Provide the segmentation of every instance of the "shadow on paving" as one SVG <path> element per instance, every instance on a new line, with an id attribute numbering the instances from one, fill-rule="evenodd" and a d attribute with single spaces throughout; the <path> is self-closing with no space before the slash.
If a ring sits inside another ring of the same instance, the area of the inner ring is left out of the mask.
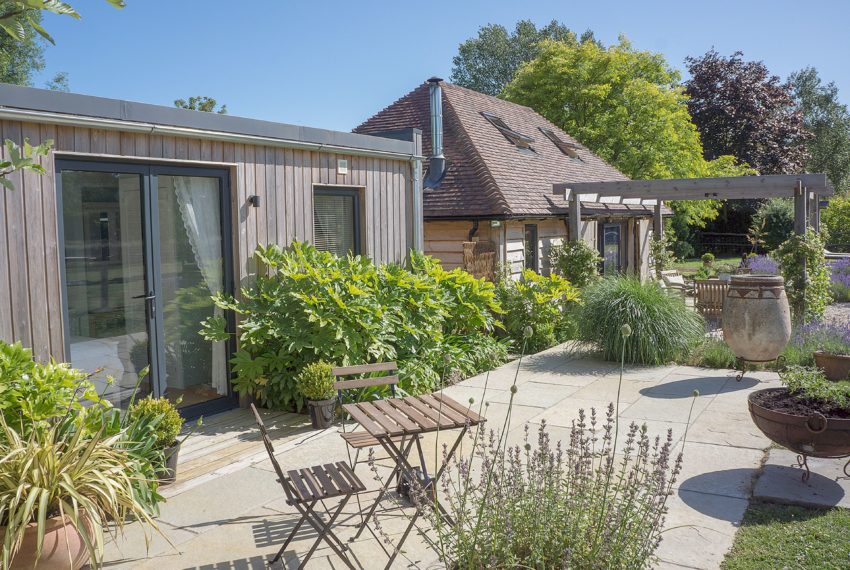
<path id="1" fill-rule="evenodd" d="M 235 560 L 225 561 L 197 566 L 186 567 L 184 570 L 261 570 L 268 567 L 268 563 L 266 557 L 260 556 L 254 556 L 254 557 Z"/>
<path id="2" fill-rule="evenodd" d="M 745 377 L 740 381 L 730 380 L 725 375 L 715 377 L 707 377 L 687 378 L 643 388 L 639 391 L 641 395 L 656 399 L 684 399 L 693 397 L 693 391 L 698 389 L 700 396 L 707 396 L 716 395 L 722 392 L 730 392 L 750 389 L 760 384 L 757 379 Z"/>

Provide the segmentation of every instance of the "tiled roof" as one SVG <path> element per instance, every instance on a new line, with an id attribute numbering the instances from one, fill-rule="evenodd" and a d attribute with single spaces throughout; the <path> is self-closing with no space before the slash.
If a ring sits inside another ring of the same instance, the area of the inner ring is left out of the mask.
<path id="1" fill-rule="evenodd" d="M 444 153 L 449 168 L 438 188 L 424 190 L 425 218 L 464 218 L 490 216 L 522 217 L 561 216 L 568 214 L 568 203 L 553 193 L 553 183 L 628 180 L 625 176 L 530 108 L 443 82 Z M 423 131 L 423 153 L 427 158 L 431 152 L 431 133 L 428 83 L 424 83 L 356 128 L 357 133 L 372 133 L 412 127 Z M 651 215 L 652 206 L 583 202 L 583 215 L 623 214 L 628 215 Z M 517 148 L 483 116 L 482 112 L 489 113 L 502 119 L 512 129 L 535 140 L 531 144 L 533 152 Z M 567 156 L 541 132 L 539 128 L 550 129 L 562 140 L 573 145 L 581 161 Z"/>

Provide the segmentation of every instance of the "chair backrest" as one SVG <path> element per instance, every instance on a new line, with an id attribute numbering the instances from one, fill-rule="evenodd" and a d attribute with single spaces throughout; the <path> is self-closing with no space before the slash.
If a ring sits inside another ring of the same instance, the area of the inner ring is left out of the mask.
<path id="1" fill-rule="evenodd" d="M 695 280 L 696 300 L 696 307 L 700 312 L 720 315 L 723 305 L 729 285 L 726 281 L 715 279 L 709 280 Z"/>
<path id="2" fill-rule="evenodd" d="M 286 477 L 275 456 L 273 445 L 268 435 L 267 430 L 262 419 L 253 403 L 251 403 L 250 407 L 253 413 L 262 438 L 263 442 L 279 481 L 284 490 L 288 500 L 294 500 L 294 496 L 289 487 Z"/>
<path id="3" fill-rule="evenodd" d="M 388 362 L 384 363 L 379 363 L 338 367 L 332 368 L 332 373 L 336 379 L 333 387 L 341 394 L 342 391 L 369 387 L 389 385 L 394 396 L 395 392 L 395 387 L 399 381 L 397 373 L 398 368 L 396 362 Z M 359 378 L 344 380 L 345 377 L 378 372 L 383 372 L 392 373 L 383 376 Z"/>

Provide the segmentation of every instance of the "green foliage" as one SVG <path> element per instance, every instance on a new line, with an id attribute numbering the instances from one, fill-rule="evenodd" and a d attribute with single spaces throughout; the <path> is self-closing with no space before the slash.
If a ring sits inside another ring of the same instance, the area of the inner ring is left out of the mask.
<path id="1" fill-rule="evenodd" d="M 28 526 L 33 523 L 37 529 L 37 556 L 41 556 L 45 530 L 49 518 L 63 515 L 82 536 L 92 567 L 101 567 L 104 545 L 104 528 L 111 524 L 120 532 L 126 523 L 135 520 L 156 530 L 156 524 L 149 514 L 149 506 L 140 501 L 134 480 L 138 472 L 131 457 L 120 447 L 120 435 L 106 437 L 100 432 L 85 438 L 82 431 L 67 433 L 67 422 L 54 424 L 47 429 L 36 429 L 23 438 L 2 419 L 0 426 L 0 526 L 5 526 L 2 547 L 3 568 L 10 568 Z M 83 513 L 91 522 L 91 528 L 80 519 Z"/>
<path id="2" fill-rule="evenodd" d="M 175 406 L 167 398 L 152 398 L 148 397 L 135 401 L 128 409 L 129 422 L 145 420 L 150 421 L 154 428 L 155 448 L 164 449 L 175 444 L 184 422 Z"/>
<path id="3" fill-rule="evenodd" d="M 39 36 L 32 27 L 28 27 L 23 30 L 23 37 L 14 37 L 0 30 L 0 82 L 21 85 L 32 85 L 33 76 L 44 68 L 44 45 Z M 0 0 L 0 14 L 6 13 L 14 8 L 12 2 L 5 0 Z M 41 13 L 33 10 L 29 12 L 32 18 L 40 20 Z"/>
<path id="4" fill-rule="evenodd" d="M 203 112 L 213 112 L 217 114 L 227 114 L 227 109 L 226 105 L 223 105 L 216 111 L 217 103 L 216 99 L 205 96 L 190 96 L 188 100 L 178 99 L 174 101 L 174 106 L 178 108 Z"/>
<path id="5" fill-rule="evenodd" d="M 306 399 L 316 401 L 325 400 L 333 398 L 335 394 L 334 385 L 334 378 L 331 365 L 324 361 L 319 361 L 306 364 L 296 377 L 296 388 Z"/>
<path id="6" fill-rule="evenodd" d="M 824 509 L 755 502 L 751 502 L 744 515 L 742 523 L 735 535 L 735 542 L 722 564 L 722 570 L 806 569 L 831 570 L 846 570 L 850 554 L 850 543 L 847 539 L 847 530 L 850 526 L 850 509 L 842 508 Z"/>
<path id="7" fill-rule="evenodd" d="M 631 178 L 679 178 L 703 174 L 704 164 L 699 136 L 688 114 L 683 91 L 677 85 L 680 75 L 668 65 L 660 54 L 635 50 L 627 40 L 621 39 L 619 44 L 606 48 L 590 42 L 573 46 L 564 42 L 545 41 L 540 44 L 538 57 L 524 65 L 504 91 L 505 99 L 529 106 L 580 141 Z"/>
<path id="8" fill-rule="evenodd" d="M 0 340 L 0 411 L 7 424 L 25 437 L 37 426 L 47 426 L 50 421 L 69 414 L 84 415 L 83 399 L 90 401 L 86 414 L 94 415 L 98 409 L 109 409 L 109 403 L 101 399 L 85 373 L 71 368 L 68 364 L 52 361 L 46 364 L 35 362 L 31 350 L 23 347 L 20 342 L 11 345 Z"/>
<path id="9" fill-rule="evenodd" d="M 705 280 L 710 279 L 716 275 L 714 270 L 710 267 L 703 266 L 698 268 L 694 275 L 694 279 L 699 280 Z"/>
<path id="10" fill-rule="evenodd" d="M 714 263 L 715 257 L 713 253 L 707 252 L 702 255 L 700 259 L 706 265 L 710 265 Z"/>
<path id="11" fill-rule="evenodd" d="M 654 270 L 656 274 L 656 278 L 661 279 L 661 271 L 670 269 L 676 261 L 676 257 L 671 249 L 672 245 L 670 235 L 666 232 L 662 232 L 661 236 L 653 235 L 650 241 L 650 265 Z"/>
<path id="12" fill-rule="evenodd" d="M 840 197 L 836 196 L 829 200 L 828 207 L 822 210 L 821 217 L 823 227 L 827 230 L 830 244 L 832 249 L 836 251 L 850 252 L 850 197 Z"/>
<path id="13" fill-rule="evenodd" d="M 794 207 L 792 199 L 780 198 L 774 198 L 768 200 L 760 205 L 753 216 L 749 233 L 751 242 L 769 251 L 775 250 L 793 234 L 794 224 Z"/>
<path id="14" fill-rule="evenodd" d="M 812 66 L 791 74 L 789 81 L 797 107 L 802 113 L 804 127 L 814 135 L 805 143 L 809 156 L 805 172 L 825 172 L 837 193 L 847 195 L 850 191 L 850 112 L 845 104 L 841 102 L 837 87 L 833 81 L 825 85 Z"/>
<path id="15" fill-rule="evenodd" d="M 575 287 L 582 289 L 598 277 L 598 266 L 602 258 L 597 251 L 583 240 L 567 241 L 560 245 L 552 246 L 550 250 L 550 262 L 553 269 Z"/>
<path id="16" fill-rule="evenodd" d="M 40 174 L 46 174 L 45 168 L 37 161 L 39 156 L 47 156 L 53 144 L 53 140 L 49 139 L 36 146 L 32 146 L 25 137 L 24 143 L 22 147 L 7 138 L 5 141 L 5 160 L 0 160 L 0 185 L 9 190 L 14 190 L 14 184 L 6 177 L 15 171 L 31 170 Z"/>
<path id="17" fill-rule="evenodd" d="M 788 389 L 789 394 L 809 403 L 816 404 L 822 408 L 824 413 L 835 411 L 850 412 L 850 381 L 846 380 L 840 381 L 831 381 L 827 379 L 823 371 L 816 367 L 791 365 L 779 373 L 782 384 Z"/>
<path id="18" fill-rule="evenodd" d="M 60 0 L 9 0 L 0 5 L 0 29 L 13 38 L 22 42 L 26 41 L 33 30 L 45 39 L 51 43 L 55 43 L 53 39 L 41 25 L 41 12 L 47 12 L 59 15 L 66 15 L 78 20 L 82 16 L 69 4 Z M 124 0 L 105 0 L 117 9 L 125 6 Z"/>
<path id="19" fill-rule="evenodd" d="M 297 241 L 286 251 L 277 246 L 260 247 L 254 255 L 264 268 L 253 286 L 244 288 L 239 301 L 221 294 L 213 299 L 223 310 L 234 310 L 240 317 L 240 347 L 231 362 L 235 376 L 234 387 L 239 393 L 255 395 L 264 406 L 283 409 L 302 406 L 303 401 L 293 378 L 307 363 L 323 360 L 342 366 L 380 361 L 398 361 L 401 385 L 407 392 L 416 393 L 432 390 L 441 375 L 447 335 L 474 336 L 482 332 L 492 332 L 499 324 L 495 317 L 501 310 L 496 300 L 494 285 L 460 270 L 446 271 L 434 260 L 418 254 L 411 254 L 411 270 L 395 264 L 377 265 L 365 257 L 355 256 L 339 257 Z M 209 341 L 227 338 L 223 319 L 212 317 L 203 322 L 203 334 Z"/>
<path id="20" fill-rule="evenodd" d="M 793 235 L 773 253 L 779 265 L 780 271 L 785 280 L 785 287 L 793 317 L 799 322 L 807 322 L 820 319 L 831 300 L 830 266 L 826 263 L 823 239 L 819 234 L 810 228 L 804 236 Z"/>
<path id="21" fill-rule="evenodd" d="M 466 40 L 458 47 L 458 53 L 453 59 L 451 81 L 455 84 L 491 95 L 499 95 L 507 84 L 512 80 L 517 70 L 521 65 L 537 56 L 540 42 L 549 39 L 575 45 L 580 41 L 594 41 L 592 32 L 585 32 L 578 41 L 575 34 L 562 24 L 554 20 L 539 30 L 531 20 L 522 20 L 517 23 L 514 32 L 509 32 L 504 26 L 490 24 L 479 29 L 477 37 Z"/>
<path id="22" fill-rule="evenodd" d="M 601 280 L 587 289 L 583 295 L 583 302 L 578 315 L 578 330 L 580 339 L 593 343 L 600 349 L 605 360 L 619 360 L 624 342 L 620 331 L 621 325 L 628 324 L 633 331 L 630 341 L 626 344 L 625 359 L 630 363 L 658 365 L 668 363 L 680 355 L 689 353 L 704 338 L 704 321 L 698 314 L 687 307 L 682 299 L 668 294 L 654 281 L 644 282 L 632 277 L 615 277 Z"/>
<path id="23" fill-rule="evenodd" d="M 503 320 L 508 338 L 512 341 L 514 349 L 518 351 L 524 348 L 525 353 L 535 352 L 551 347 L 559 341 L 558 334 L 559 329 L 566 327 L 569 319 L 571 306 L 579 300 L 579 291 L 564 278 L 556 274 L 542 276 L 527 268 L 519 280 L 507 279 L 500 281 L 497 292 L 500 304 L 505 313 Z M 532 333 L 529 338 L 525 332 L 527 326 L 532 328 Z"/>
<path id="24" fill-rule="evenodd" d="M 684 358 L 678 358 L 677 362 L 687 365 L 721 369 L 734 369 L 737 364 L 737 358 L 725 342 L 716 338 L 707 338 L 699 344 Z"/>

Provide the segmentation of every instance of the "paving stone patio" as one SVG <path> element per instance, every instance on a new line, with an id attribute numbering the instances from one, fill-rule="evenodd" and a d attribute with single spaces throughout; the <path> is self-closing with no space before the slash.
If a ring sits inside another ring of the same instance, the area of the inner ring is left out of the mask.
<path id="1" fill-rule="evenodd" d="M 754 372 L 738 383 L 732 371 L 677 366 L 627 367 L 620 398 L 620 418 L 647 424 L 650 434 L 664 435 L 671 428 L 679 446 L 693 405 L 684 451 L 684 468 L 669 503 L 666 532 L 658 553 L 661 569 L 688 568 L 717 569 L 733 540 L 771 443 L 759 433 L 748 416 L 746 397 L 753 390 L 778 384 L 776 373 Z M 193 569 L 212 570 L 261 568 L 279 548 L 296 518 L 294 510 L 286 505 L 269 461 L 257 455 L 249 464 L 218 472 L 217 476 L 172 495 L 162 509 L 159 523 L 165 537 L 155 536 L 147 549 L 140 529 L 132 526 L 124 537 L 107 545 L 107 568 Z M 603 411 L 616 396 L 618 365 L 577 357 L 560 346 L 524 359 L 516 381 L 518 388 L 508 424 L 508 440 L 520 441 L 527 423 L 533 431 L 545 420 L 552 439 L 564 439 L 579 409 Z M 848 506 L 847 484 L 834 482 L 843 461 L 812 462 L 813 475 L 808 488 L 800 482 L 799 473 L 783 466 L 794 462 L 774 449 L 756 491 L 765 497 L 805 495 L 804 502 L 814 495 L 822 501 Z M 518 367 L 515 362 L 446 389 L 446 393 L 461 402 L 484 400 L 489 427 L 502 427 L 508 412 L 509 391 Z M 335 429 L 292 436 L 276 450 L 284 469 L 312 465 L 329 459 L 346 460 L 346 447 Z M 428 544 L 427 522 L 420 518 L 420 533 L 411 535 L 395 568 L 440 568 L 437 558 Z M 367 532 L 350 546 L 357 563 L 363 568 L 382 568 L 387 558 L 380 543 Z M 294 569 L 312 542 L 308 533 L 289 546 L 284 561 Z M 310 561 L 309 568 L 341 568 L 345 567 L 324 545 Z M 358 518 L 356 501 L 348 503 L 339 533 L 343 539 L 354 535 Z M 381 525 L 391 537 L 400 535 L 406 522 L 403 515 L 384 514 Z M 365 464 L 357 471 L 370 489 L 379 487 Z M 433 433 L 423 445 L 433 467 L 435 446 Z M 700 392 L 693 402 L 693 390 Z"/>

